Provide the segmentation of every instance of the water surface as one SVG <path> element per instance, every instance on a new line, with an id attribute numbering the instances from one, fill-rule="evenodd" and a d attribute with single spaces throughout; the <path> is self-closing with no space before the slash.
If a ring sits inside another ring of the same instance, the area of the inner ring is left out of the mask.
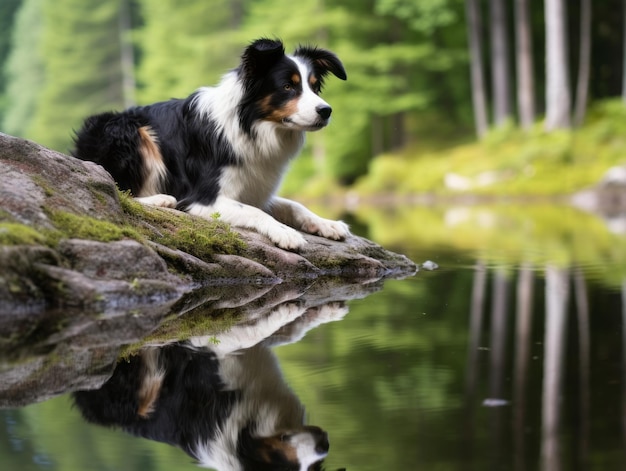
<path id="1" fill-rule="evenodd" d="M 319 325 L 298 342 L 274 348 L 286 380 L 306 406 L 308 422 L 322 427 L 329 432 L 330 448 L 325 469 L 372 470 L 609 470 L 626 469 L 626 367 L 623 326 L 626 313 L 626 239 L 597 217 L 558 208 L 551 213 L 544 209 L 495 211 L 483 209 L 431 210 L 408 208 L 401 211 L 362 211 L 352 221 L 366 236 L 419 262 L 433 260 L 440 266 L 436 271 L 421 270 L 414 278 L 387 281 L 383 289 L 348 303 L 349 312 L 340 320 Z M 173 447 L 86 423 L 67 394 L 40 403 L 0 411 L 0 461 L 4 470 L 197 470 L 191 458 Z"/>

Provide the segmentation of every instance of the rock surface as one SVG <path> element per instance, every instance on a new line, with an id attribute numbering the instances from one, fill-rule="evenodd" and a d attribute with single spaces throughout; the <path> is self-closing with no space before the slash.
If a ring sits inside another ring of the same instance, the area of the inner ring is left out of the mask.
<path id="1" fill-rule="evenodd" d="M 298 253 L 282 251 L 262 236 L 251 231 L 225 229 L 219 222 L 199 221 L 194 217 L 172 210 L 145 208 L 147 218 L 142 219 L 142 214 L 130 214 L 120 201 L 120 196 L 109 174 L 96 164 L 86 162 L 50 150 L 31 142 L 0 134 L 0 315 L 60 307 L 97 307 L 99 309 L 129 308 L 146 302 L 166 301 L 203 285 L 225 284 L 224 283 L 280 283 L 283 280 L 337 276 L 346 279 L 374 280 L 387 277 L 411 276 L 416 270 L 415 264 L 403 256 L 385 250 L 371 241 L 352 236 L 348 240 L 338 242 L 306 234 L 308 245 Z M 217 239 L 208 253 L 193 253 L 180 249 L 180 244 L 167 245 L 185 226 L 192 231 L 197 227 L 198 234 L 223 231 L 225 242 L 223 248 Z M 130 213 L 137 213 L 145 210 L 134 207 Z M 233 231 L 238 241 L 234 244 Z"/>
<path id="2" fill-rule="evenodd" d="M 0 407 L 17 407 L 76 390 L 97 388 L 110 376 L 120 356 L 132 354 L 144 345 L 158 345 L 199 336 L 211 336 L 237 323 L 253 324 L 284 303 L 295 303 L 305 311 L 302 319 L 306 327 L 338 319 L 328 318 L 319 313 L 347 312 L 342 303 L 380 289 L 384 279 L 412 276 L 418 267 L 406 257 L 388 251 L 370 241 L 353 236 L 341 243 L 306 234 L 307 246 L 298 253 L 283 251 L 255 232 L 234 230 L 218 221 L 204 221 L 177 211 L 143 207 L 118 191 L 109 174 L 99 166 L 58 153 L 31 142 L 0 134 Z M 297 321 L 290 328 L 299 329 Z"/>

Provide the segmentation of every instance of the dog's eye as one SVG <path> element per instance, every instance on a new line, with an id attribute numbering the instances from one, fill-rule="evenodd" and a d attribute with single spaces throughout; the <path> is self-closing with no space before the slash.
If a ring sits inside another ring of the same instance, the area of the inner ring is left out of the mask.
<path id="1" fill-rule="evenodd" d="M 292 89 L 292 85 L 289 83 L 287 83 L 283 85 L 283 89 L 286 91 L 288 91 Z"/>

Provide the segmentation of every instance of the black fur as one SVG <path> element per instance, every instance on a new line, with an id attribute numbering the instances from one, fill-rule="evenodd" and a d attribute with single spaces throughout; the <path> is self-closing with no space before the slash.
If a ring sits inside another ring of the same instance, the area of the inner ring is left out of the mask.
<path id="1" fill-rule="evenodd" d="M 160 350 L 160 362 L 166 373 L 154 412 L 147 418 L 138 417 L 138 401 L 137 394 L 142 376 L 142 366 L 141 357 L 137 356 L 118 364 L 112 377 L 98 390 L 74 392 L 74 401 L 84 418 L 90 422 L 105 426 L 117 426 L 134 435 L 180 447 L 193 457 L 198 441 L 208 442 L 213 439 L 216 433 L 230 413 L 238 397 L 238 392 L 225 390 L 218 372 L 219 363 L 213 353 L 198 351 L 176 345 L 170 345 Z"/>

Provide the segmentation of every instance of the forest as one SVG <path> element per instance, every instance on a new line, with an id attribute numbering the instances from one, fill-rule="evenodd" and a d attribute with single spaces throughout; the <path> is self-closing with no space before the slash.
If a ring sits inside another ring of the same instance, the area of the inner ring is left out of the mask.
<path id="1" fill-rule="evenodd" d="M 309 135 L 305 155 L 294 163 L 292 186 L 312 181 L 331 182 L 341 188 L 360 182 L 361 191 L 394 191 L 407 172 L 420 175 L 419 183 L 404 185 L 406 191 L 430 190 L 445 183 L 456 160 L 474 160 L 462 170 L 465 176 L 479 178 L 486 170 L 526 171 L 537 160 L 532 174 L 541 173 L 543 154 L 536 149 L 555 148 L 551 157 L 557 167 L 595 160 L 602 163 L 583 172 L 595 178 L 609 166 L 624 163 L 618 150 L 626 116 L 620 96 L 624 95 L 624 0 L 545 0 L 539 3 L 528 0 L 313 0 L 295 3 L 290 0 L 98 0 L 1 0 L 0 11 L 0 130 L 66 152 L 71 148 L 73 131 L 88 114 L 189 95 L 195 88 L 216 83 L 224 72 L 237 66 L 241 49 L 256 37 L 279 37 L 290 51 L 299 44 L 315 44 L 334 50 L 346 66 L 348 81 L 329 80 L 322 94 L 335 110 L 332 124 L 322 132 Z M 504 146 L 492 147 L 501 139 L 525 145 L 535 141 L 535 147 L 507 157 Z M 588 124 L 592 125 L 587 146 L 574 139 Z M 483 147 L 465 147 L 467 156 L 458 157 L 458 146 L 477 143 Z"/>

